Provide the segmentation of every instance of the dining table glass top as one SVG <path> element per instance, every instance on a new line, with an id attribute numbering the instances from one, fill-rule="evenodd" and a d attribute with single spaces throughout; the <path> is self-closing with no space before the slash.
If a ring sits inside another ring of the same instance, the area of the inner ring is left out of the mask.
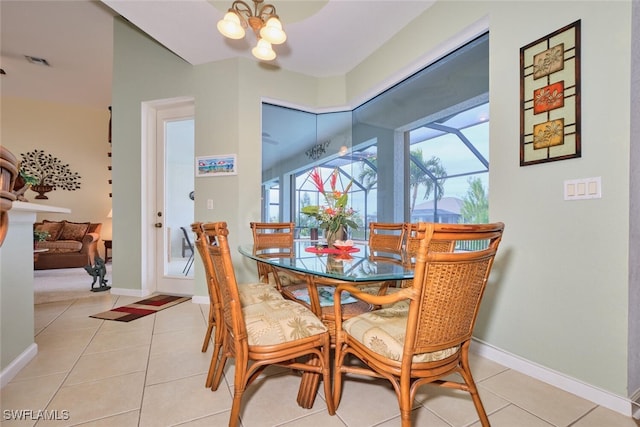
<path id="1" fill-rule="evenodd" d="M 315 242 L 307 240 L 295 240 L 292 255 L 278 256 L 269 255 L 280 251 L 276 249 L 272 250 L 264 249 L 255 254 L 252 243 L 239 246 L 239 252 L 243 255 L 255 260 L 267 263 L 275 267 L 293 271 L 304 274 L 351 282 L 370 282 L 413 279 L 414 269 L 405 263 L 401 262 L 402 254 L 387 257 L 371 256 L 368 245 L 364 242 L 357 242 L 351 251 L 340 251 L 329 249 L 330 253 L 326 253 L 327 249 L 318 247 Z"/>

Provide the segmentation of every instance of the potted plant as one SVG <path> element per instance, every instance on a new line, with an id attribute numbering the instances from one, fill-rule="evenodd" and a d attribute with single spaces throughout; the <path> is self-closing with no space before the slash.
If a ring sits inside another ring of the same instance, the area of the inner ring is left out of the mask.
<path id="1" fill-rule="evenodd" d="M 38 180 L 28 174 L 22 169 L 20 169 L 15 181 L 13 188 L 13 193 L 19 201 L 27 201 L 24 195 L 27 189 L 28 189 L 32 186 L 37 184 Z"/>
<path id="2" fill-rule="evenodd" d="M 33 239 L 34 249 L 36 249 L 37 245 L 38 242 L 42 242 L 45 241 L 50 234 L 48 231 L 44 231 L 34 230 L 33 233 Z"/>

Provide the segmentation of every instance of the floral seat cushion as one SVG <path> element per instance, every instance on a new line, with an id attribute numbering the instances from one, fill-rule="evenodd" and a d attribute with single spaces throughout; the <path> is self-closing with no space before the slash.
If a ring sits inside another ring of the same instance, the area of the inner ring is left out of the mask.
<path id="1" fill-rule="evenodd" d="M 269 300 L 247 306 L 242 308 L 247 329 L 249 345 L 276 345 L 327 332 L 327 328 L 318 317 L 302 305 L 292 301 L 281 298 L 280 300 Z"/>
<path id="2" fill-rule="evenodd" d="M 248 283 L 238 285 L 238 290 L 240 298 L 240 304 L 244 307 L 254 304 L 272 300 L 281 300 L 284 298 L 273 285 L 265 283 Z"/>
<path id="3" fill-rule="evenodd" d="M 401 361 L 405 337 L 408 313 L 408 307 L 402 306 L 386 308 L 362 314 L 345 321 L 342 328 L 352 337 L 372 351 L 392 360 Z M 459 345 L 444 350 L 414 355 L 413 363 L 430 362 L 444 359 L 454 354 L 459 350 Z"/>
<path id="4" fill-rule="evenodd" d="M 299 279 L 288 274 L 284 272 L 278 271 L 277 273 L 279 282 L 280 281 L 280 286 L 285 287 L 295 285 L 299 285 L 303 284 L 306 285 L 306 283 L 303 279 Z M 276 286 L 277 282 L 272 272 L 270 272 L 268 276 L 269 285 Z"/>

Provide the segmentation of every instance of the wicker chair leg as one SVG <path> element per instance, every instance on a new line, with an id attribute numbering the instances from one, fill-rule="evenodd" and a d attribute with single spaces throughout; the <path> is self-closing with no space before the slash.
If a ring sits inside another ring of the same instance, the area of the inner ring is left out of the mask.
<path id="1" fill-rule="evenodd" d="M 206 380 L 205 387 L 210 388 L 212 388 L 213 381 L 214 375 L 216 369 L 217 359 L 219 351 L 217 353 L 214 348 L 214 354 L 213 354 L 210 362 L 210 366 L 208 372 Z"/>
<path id="2" fill-rule="evenodd" d="M 478 413 L 481 424 L 484 427 L 490 427 L 490 423 L 478 393 L 477 389 L 473 390 L 475 391 L 470 391 L 473 402 Z M 475 384 L 474 387 L 475 389 Z"/>
<path id="3" fill-rule="evenodd" d="M 221 363 L 223 362 L 218 362 L 223 344 L 224 336 L 223 338 L 224 329 L 216 326 L 214 334 L 213 333 L 214 338 L 213 343 L 214 347 L 209 370 L 207 378 L 206 387 L 211 388 L 214 392 L 217 388 L 217 385 L 213 388 L 213 384 L 214 373 L 216 369 L 217 363 Z M 220 378 L 218 378 L 217 383 L 218 385 L 220 381 Z M 221 366 L 224 368 L 224 365 Z"/>
<path id="4" fill-rule="evenodd" d="M 412 398 L 410 391 L 411 385 L 409 382 L 403 382 L 402 378 L 399 384 L 399 388 L 400 392 L 398 396 L 401 419 L 401 427 L 411 427 L 412 403 L 413 403 Z"/>
<path id="5" fill-rule="evenodd" d="M 411 417 L 411 411 L 406 412 L 405 410 L 400 410 L 401 416 L 401 427 L 410 427 L 412 426 Z"/>
<path id="6" fill-rule="evenodd" d="M 320 380 L 320 375 L 313 372 L 303 372 L 302 375 L 297 400 L 300 407 L 308 409 L 312 408 L 315 401 Z M 321 361 L 316 357 L 307 360 L 307 365 L 312 366 L 321 366 Z"/>
<path id="7" fill-rule="evenodd" d="M 462 345 L 461 364 L 461 369 L 460 373 L 467 386 L 481 423 L 482 427 L 490 427 L 490 423 L 482 402 L 476 385 L 472 375 L 469 363 L 468 356 L 469 341 L 468 341 Z"/>
<path id="8" fill-rule="evenodd" d="M 344 357 L 344 353 L 341 352 L 339 347 L 336 344 L 334 357 L 333 376 L 333 394 L 332 392 L 334 410 L 338 409 L 340 403 L 342 390 L 342 377 L 341 368 L 343 361 Z"/>
<path id="9" fill-rule="evenodd" d="M 322 373 L 324 385 L 324 391 L 327 405 L 328 413 L 331 415 L 335 415 L 335 407 L 331 387 L 331 373 L 330 350 L 330 338 L 327 336 L 327 340 L 323 348 L 324 358 L 325 362 Z"/>
<path id="10" fill-rule="evenodd" d="M 211 385 L 211 390 L 215 392 L 218 388 L 222 378 L 223 370 L 224 372 L 224 367 L 228 358 L 228 356 L 227 355 L 223 353 L 216 367 L 216 368 L 212 384 Z"/>
<path id="11" fill-rule="evenodd" d="M 209 313 L 208 325 L 203 344 L 201 352 L 206 352 L 208 348 L 209 343 L 215 323 L 213 310 L 211 307 Z"/>
<path id="12" fill-rule="evenodd" d="M 239 423 L 239 419 L 241 407 L 242 398 L 244 393 L 244 389 L 235 389 L 233 399 L 230 417 L 229 422 L 229 427 L 237 427 Z"/>

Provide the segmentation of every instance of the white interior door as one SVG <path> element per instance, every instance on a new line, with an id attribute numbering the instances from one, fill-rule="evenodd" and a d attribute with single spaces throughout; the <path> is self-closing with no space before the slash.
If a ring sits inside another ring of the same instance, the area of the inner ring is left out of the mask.
<path id="1" fill-rule="evenodd" d="M 193 295 L 194 291 L 193 279 L 195 250 L 193 246 L 194 239 L 190 226 L 193 222 L 194 214 L 194 111 L 193 104 L 183 105 L 158 110 L 156 124 L 156 208 L 155 219 L 156 241 L 155 250 L 157 291 L 178 294 Z"/>

